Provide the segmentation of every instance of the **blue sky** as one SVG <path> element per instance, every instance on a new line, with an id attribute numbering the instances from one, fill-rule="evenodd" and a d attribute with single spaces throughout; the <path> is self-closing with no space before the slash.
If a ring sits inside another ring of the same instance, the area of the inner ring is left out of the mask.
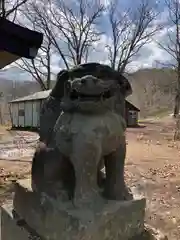
<path id="1" fill-rule="evenodd" d="M 170 56 L 165 52 L 159 48 L 155 42 L 151 42 L 144 46 L 139 53 L 128 66 L 127 69 L 129 71 L 135 71 L 140 68 L 147 68 L 156 67 L 156 61 L 167 62 L 171 61 Z M 96 50 L 90 57 L 90 61 L 99 61 L 103 62 L 108 63 L 107 58 L 107 53 L 105 50 L 105 46 L 107 42 L 111 41 L 110 36 L 110 31 L 108 22 L 106 14 L 104 15 L 100 25 L 96 27 L 101 30 L 106 32 L 102 37 L 99 43 L 96 44 Z M 167 30 L 168 26 L 167 22 L 168 14 L 167 8 L 165 7 L 164 0 L 148 0 L 152 3 L 150 4 L 155 7 L 157 11 L 160 11 L 160 15 L 159 15 L 157 20 L 157 24 L 161 23 L 165 25 L 164 29 L 156 34 L 154 37 L 155 40 L 163 42 L 167 42 Z M 11 79 L 19 79 L 23 80 L 32 79 L 30 75 L 25 72 L 23 72 L 18 69 L 13 65 L 8 66 L 7 70 L 0 72 L 0 77 Z M 141 0 L 119 0 L 118 7 L 122 12 L 130 6 L 133 8 L 137 8 Z M 60 69 L 62 67 L 60 59 L 58 55 L 53 55 L 53 60 L 52 64 L 53 68 L 53 72 L 57 73 Z M 100 0 L 105 2 L 105 4 L 108 4 L 108 0 Z"/>

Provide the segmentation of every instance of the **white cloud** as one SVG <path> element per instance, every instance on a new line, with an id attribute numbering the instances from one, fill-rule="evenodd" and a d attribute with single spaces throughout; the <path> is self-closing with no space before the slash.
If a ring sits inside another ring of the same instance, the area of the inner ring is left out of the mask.
<path id="1" fill-rule="evenodd" d="M 128 65 L 127 70 L 131 71 L 135 71 L 141 68 L 148 68 L 155 67 L 157 62 L 166 63 L 172 61 L 172 57 L 165 51 L 161 48 L 159 47 L 158 42 L 162 44 L 167 44 L 168 40 L 167 32 L 168 33 L 169 32 L 173 33 L 175 29 L 175 27 L 174 26 L 170 26 L 170 24 L 168 20 L 168 12 L 166 7 L 164 10 L 153 23 L 154 26 L 159 25 L 165 26 L 155 34 L 153 38 L 153 41 L 144 46 L 140 51 L 138 55 L 138 57 L 134 58 L 132 62 Z"/>
<path id="2" fill-rule="evenodd" d="M 141 55 L 136 59 L 129 64 L 127 68 L 128 71 L 135 71 L 141 68 L 150 68 L 155 67 L 156 63 L 159 62 L 164 62 L 164 63 L 171 60 L 171 57 L 165 52 L 161 49 L 159 47 L 155 42 L 151 42 L 141 49 L 140 53 Z"/>
<path id="3" fill-rule="evenodd" d="M 165 29 L 161 29 L 163 30 L 161 31 L 154 36 L 155 41 L 153 41 L 144 46 L 139 53 L 137 58 L 133 59 L 135 61 L 133 61 L 128 65 L 127 70 L 131 71 L 135 71 L 141 68 L 150 68 L 155 67 L 157 62 L 165 63 L 169 61 L 171 61 L 172 58 L 171 57 L 167 52 L 160 48 L 158 44 L 156 43 L 158 42 L 162 43 L 163 42 L 167 42 L 166 30 Z"/>
<path id="4" fill-rule="evenodd" d="M 171 60 L 170 56 L 165 52 L 161 49 L 159 47 L 155 42 L 150 42 L 145 46 L 143 47 L 137 57 L 133 59 L 133 61 L 128 65 L 127 70 L 132 71 L 134 71 L 140 68 L 149 68 L 153 67 L 155 62 L 158 61 L 162 62 L 165 61 L 165 62 Z M 108 58 L 108 54 L 106 46 L 107 44 L 111 44 L 112 42 L 111 38 L 105 34 L 103 34 L 100 41 L 95 43 L 94 44 L 94 51 L 93 49 L 91 53 L 90 51 L 89 61 L 95 61 L 107 64 L 109 64 Z M 154 39 L 158 41 L 166 41 L 167 37 L 166 36 L 167 32 L 168 24 L 167 20 L 168 18 L 168 14 L 167 9 L 164 9 L 162 13 L 161 13 L 156 21 L 154 21 L 154 25 L 159 24 L 163 24 L 167 25 L 166 27 L 165 27 L 154 36 Z M 61 69 L 63 66 L 62 62 L 58 54 L 53 54 L 52 59 L 52 70 L 54 73 L 58 73 Z M 7 76 L 9 75 L 12 79 L 13 71 L 16 75 L 14 75 L 16 78 L 17 74 L 18 70 L 14 68 L 13 69 L 14 64 L 10 64 L 12 65 L 7 66 L 8 71 L 1 73 L 1 76 Z M 110 0 L 99 0 L 106 5 L 110 4 Z M 26 75 L 28 77 L 26 78 L 31 78 L 30 75 Z M 25 74 L 23 74 L 23 80 L 25 75 Z M 26 24 L 28 25 L 27 21 Z"/>
<path id="5" fill-rule="evenodd" d="M 138 56 L 134 57 L 132 62 L 127 66 L 127 70 L 130 71 L 135 71 L 139 69 L 140 68 L 150 68 L 155 66 L 156 62 L 164 62 L 171 61 L 171 57 L 168 53 L 161 49 L 155 41 L 151 41 L 153 42 L 150 42 L 142 48 L 138 54 Z M 166 7 L 163 11 L 153 23 L 151 27 L 153 28 L 157 26 L 158 25 L 163 25 L 164 27 L 155 34 L 154 39 L 158 42 L 168 43 L 167 42 L 167 31 L 172 32 L 174 31 L 174 27 L 169 25 L 168 18 L 168 12 Z M 103 35 L 101 40 L 100 42 L 96 44 L 97 54 L 93 56 L 93 59 L 99 60 L 100 62 L 109 63 L 107 59 L 108 55 L 106 47 L 105 49 L 106 44 L 111 44 L 112 41 L 111 38 L 106 35 Z"/>

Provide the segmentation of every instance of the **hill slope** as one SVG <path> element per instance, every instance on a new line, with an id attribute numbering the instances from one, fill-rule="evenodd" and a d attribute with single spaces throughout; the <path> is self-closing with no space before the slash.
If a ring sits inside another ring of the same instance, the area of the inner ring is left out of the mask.
<path id="1" fill-rule="evenodd" d="M 154 115 L 166 111 L 172 111 L 174 102 L 175 91 L 176 81 L 176 75 L 174 71 L 170 69 L 142 69 L 129 75 L 129 79 L 132 85 L 133 90 L 133 94 L 128 99 L 140 108 L 141 112 L 141 117 L 146 117 L 150 115 Z M 4 79 L 0 79 L 0 91 L 3 95 L 0 100 L 1 106 L 1 114 L 6 122 L 7 118 L 8 120 L 9 111 L 7 106 L 7 102 L 13 99 L 27 95 L 35 92 L 40 90 L 38 83 L 34 81 L 16 81 L 16 82 L 9 80 Z"/>
<path id="2" fill-rule="evenodd" d="M 158 113 L 168 111 L 172 111 L 173 109 L 175 93 L 176 85 L 176 75 L 174 71 L 170 69 L 144 69 L 136 72 L 130 75 L 130 80 L 134 91 L 131 97 L 133 102 L 138 105 L 141 111 L 141 116 L 145 116 L 144 117 Z"/>

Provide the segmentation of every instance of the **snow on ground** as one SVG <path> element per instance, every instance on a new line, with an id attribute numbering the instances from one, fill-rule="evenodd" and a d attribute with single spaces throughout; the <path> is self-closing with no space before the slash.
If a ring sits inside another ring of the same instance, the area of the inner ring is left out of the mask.
<path id="1" fill-rule="evenodd" d="M 34 149 L 39 139 L 39 137 L 37 133 L 21 132 L 16 131 L 14 135 L 13 133 L 14 136 L 10 137 L 7 141 L 4 141 L 0 142 L 0 159 L 7 160 L 14 160 L 26 157 L 30 157 L 33 155 L 34 151 Z"/>

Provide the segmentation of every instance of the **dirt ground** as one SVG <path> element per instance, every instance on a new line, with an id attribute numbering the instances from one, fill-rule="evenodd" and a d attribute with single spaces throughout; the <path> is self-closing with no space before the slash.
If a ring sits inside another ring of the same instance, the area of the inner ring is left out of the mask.
<path id="1" fill-rule="evenodd" d="M 132 129 L 128 129 L 127 134 L 127 144 L 126 177 L 128 183 L 134 192 L 146 197 L 147 201 L 146 219 L 152 226 L 160 228 L 168 236 L 170 240 L 176 240 L 180 239 L 180 160 L 180 143 L 173 142 L 174 124 L 171 118 L 167 117 L 160 120 L 154 120 L 142 122 L 140 128 Z"/>
<path id="2" fill-rule="evenodd" d="M 174 125 L 172 117 L 167 117 L 162 119 L 147 120 L 141 123 L 139 128 L 129 128 L 127 131 L 127 148 L 126 171 L 125 170 L 127 184 L 130 186 L 134 194 L 145 196 L 147 200 L 146 221 L 153 226 L 162 230 L 168 236 L 170 240 L 180 240 L 180 155 L 180 143 L 172 142 Z M 2 157 L 6 155 L 6 159 L 2 159 L 0 162 L 0 199 L 1 203 L 8 197 L 10 196 L 11 188 L 9 183 L 18 178 L 25 177 L 29 174 L 31 163 L 31 156 L 33 153 L 32 149 L 35 146 L 32 144 L 28 151 L 23 152 L 24 149 L 31 144 L 26 142 L 26 145 L 21 144 L 18 148 L 22 155 L 15 154 L 10 157 L 3 152 Z M 30 134 L 32 139 L 33 144 L 38 137 L 30 133 L 20 133 L 16 132 L 12 133 L 0 127 L 0 141 L 3 142 L 7 141 L 9 147 L 10 141 L 18 135 L 20 140 L 24 135 L 24 139 L 29 138 Z M 4 147 L 6 153 L 9 150 Z M 12 143 L 10 148 L 13 148 Z"/>
<path id="3" fill-rule="evenodd" d="M 17 179 L 28 177 L 30 173 L 31 165 L 31 161 L 37 141 L 39 137 L 36 133 L 32 132 L 22 131 L 11 131 L 6 127 L 0 126 L 0 205 L 7 197 L 11 197 L 12 187 L 11 183 Z"/>

